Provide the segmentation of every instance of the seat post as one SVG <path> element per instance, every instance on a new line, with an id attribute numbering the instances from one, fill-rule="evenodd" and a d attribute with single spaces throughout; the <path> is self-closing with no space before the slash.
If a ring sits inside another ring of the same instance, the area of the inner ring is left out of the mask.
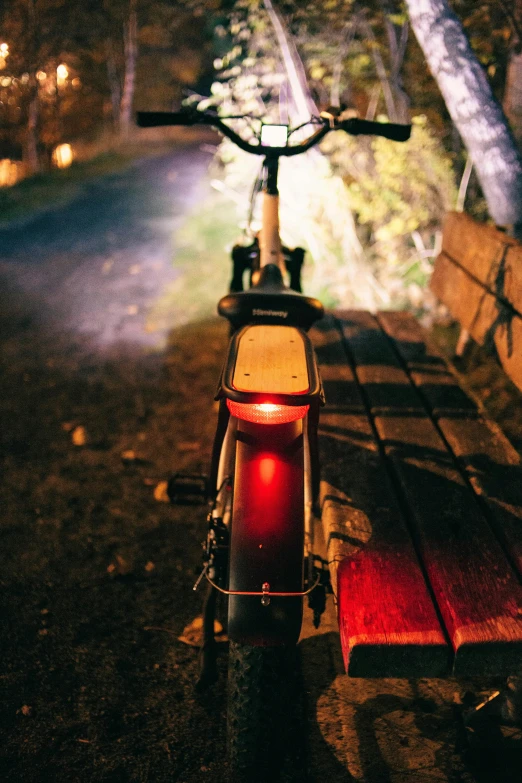
<path id="1" fill-rule="evenodd" d="M 279 232 L 279 193 L 277 184 L 279 160 L 277 156 L 267 156 L 264 163 L 266 174 L 266 184 L 263 193 L 262 216 L 262 224 L 260 234 L 260 264 L 261 268 L 270 263 L 275 264 L 284 272 L 284 263 Z"/>

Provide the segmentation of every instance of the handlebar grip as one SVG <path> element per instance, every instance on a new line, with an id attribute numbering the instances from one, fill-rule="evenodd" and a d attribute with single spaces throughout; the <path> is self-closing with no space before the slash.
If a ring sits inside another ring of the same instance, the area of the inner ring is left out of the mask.
<path id="1" fill-rule="evenodd" d="M 200 117 L 196 116 L 194 112 L 137 112 L 136 116 L 137 126 L 142 127 L 175 126 L 191 126 L 201 121 Z"/>
<path id="2" fill-rule="evenodd" d="M 365 120 L 357 118 L 350 118 L 339 123 L 337 126 L 351 135 L 377 135 L 398 142 L 405 142 L 411 137 L 411 125 L 390 123 L 384 123 Z"/>

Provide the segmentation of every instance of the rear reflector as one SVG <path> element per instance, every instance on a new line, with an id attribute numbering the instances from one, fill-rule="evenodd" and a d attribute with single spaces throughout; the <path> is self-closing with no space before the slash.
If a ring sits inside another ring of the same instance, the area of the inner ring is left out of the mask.
<path id="1" fill-rule="evenodd" d="M 227 398 L 227 404 L 231 414 L 240 419 L 254 423 L 265 424 L 285 424 L 305 417 L 308 411 L 310 405 L 290 406 L 268 403 L 251 404 L 237 403 Z"/>

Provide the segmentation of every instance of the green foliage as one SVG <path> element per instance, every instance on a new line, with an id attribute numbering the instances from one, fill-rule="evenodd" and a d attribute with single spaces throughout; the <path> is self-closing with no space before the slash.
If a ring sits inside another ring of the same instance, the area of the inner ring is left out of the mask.
<path id="1" fill-rule="evenodd" d="M 361 224 L 369 226 L 376 241 L 383 242 L 410 235 L 414 231 L 433 231 L 440 223 L 445 212 L 455 206 L 456 190 L 451 158 L 443 149 L 423 116 L 418 116 L 413 119 L 412 137 L 407 144 L 398 144 L 379 137 L 366 141 L 360 141 L 340 134 L 327 138 L 323 146 L 329 153 L 333 169 L 341 174 L 348 187 L 351 204 Z"/>

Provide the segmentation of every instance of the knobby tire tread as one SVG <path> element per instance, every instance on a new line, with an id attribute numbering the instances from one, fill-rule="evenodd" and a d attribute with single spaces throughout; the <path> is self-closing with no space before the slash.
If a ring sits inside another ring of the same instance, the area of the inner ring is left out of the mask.
<path id="1" fill-rule="evenodd" d="M 295 697 L 296 677 L 296 647 L 259 647 L 230 642 L 228 678 L 227 738 L 229 763 L 236 780 L 242 781 L 263 781 L 272 779 L 284 756 L 290 706 Z"/>

